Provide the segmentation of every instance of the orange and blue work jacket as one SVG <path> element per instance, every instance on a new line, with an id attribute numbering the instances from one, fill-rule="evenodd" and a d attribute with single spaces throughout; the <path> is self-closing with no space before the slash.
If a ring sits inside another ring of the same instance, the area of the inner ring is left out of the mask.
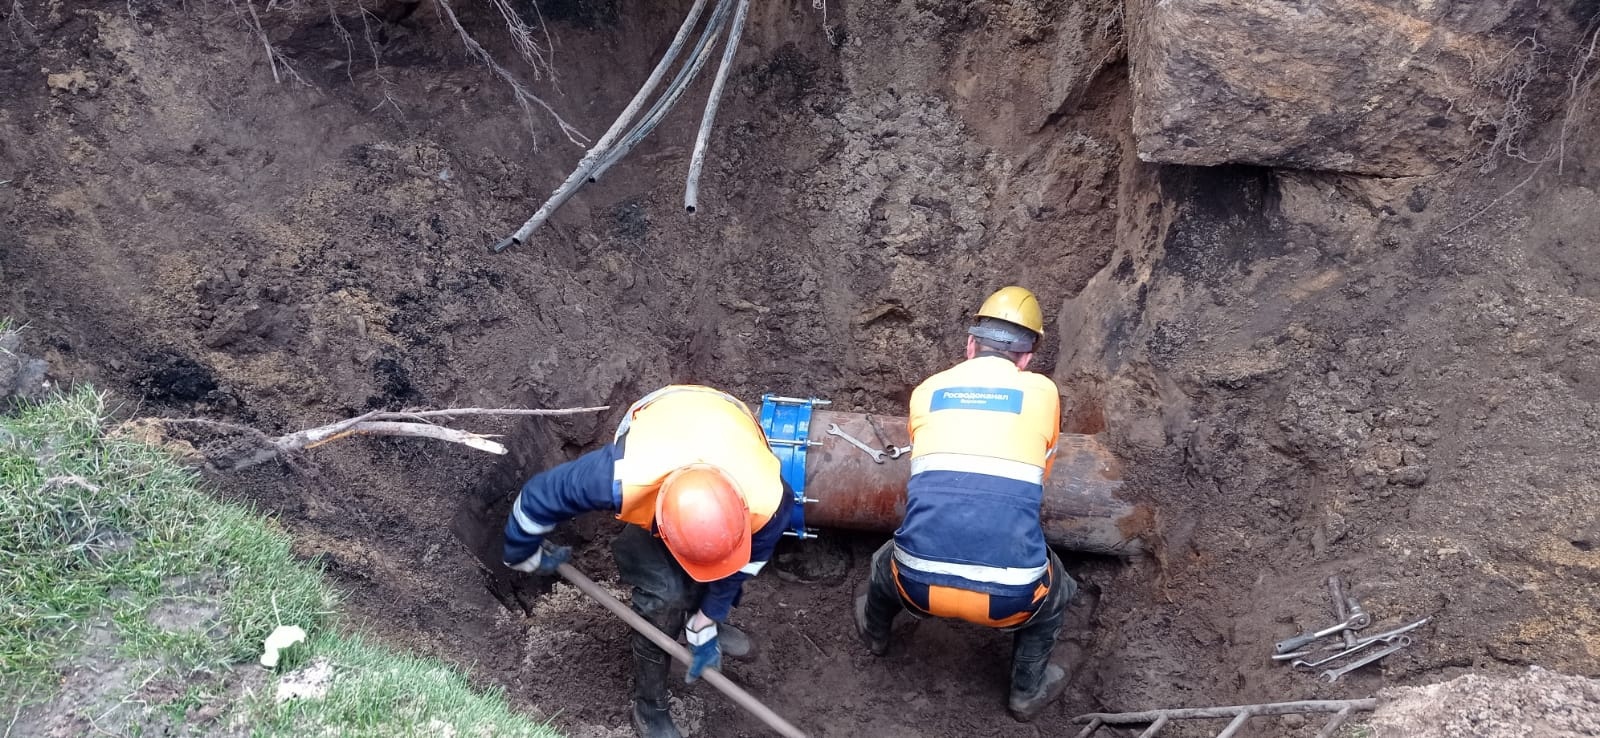
<path id="1" fill-rule="evenodd" d="M 1025 623 L 1052 585 L 1047 547 L 1039 519 L 1044 487 L 1059 434 L 1059 395 L 1054 383 L 1045 376 L 1020 370 L 1006 356 L 982 353 L 923 382 L 912 394 L 909 424 L 913 446 L 906 512 L 895 538 L 893 565 L 900 592 L 908 604 L 928 615 L 957 618 L 995 628 Z"/>
<path id="2" fill-rule="evenodd" d="M 793 500 L 780 477 L 779 462 L 772 454 L 761 429 L 746 406 L 735 397 L 711 388 L 693 385 L 673 385 L 654 391 L 631 406 L 620 424 L 613 443 L 534 476 L 521 489 L 506 527 L 504 560 L 512 565 L 536 554 L 544 536 L 560 524 L 584 512 L 609 510 L 622 520 L 655 532 L 656 497 L 666 476 L 681 467 L 697 463 L 713 464 L 731 476 L 749 511 L 752 561 L 731 576 L 708 584 L 699 608 L 711 619 L 723 622 L 737 599 L 744 580 L 758 573 L 770 558 L 788 520 Z"/>

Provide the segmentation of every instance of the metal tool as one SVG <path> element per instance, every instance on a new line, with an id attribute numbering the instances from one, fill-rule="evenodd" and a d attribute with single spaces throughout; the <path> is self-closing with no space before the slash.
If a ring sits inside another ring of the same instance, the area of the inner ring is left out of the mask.
<path id="1" fill-rule="evenodd" d="M 1337 682 L 1340 676 L 1379 660 L 1403 648 L 1412 640 L 1408 637 L 1403 637 L 1398 641 L 1380 650 L 1371 653 L 1347 665 L 1323 671 L 1320 676 L 1322 680 L 1332 683 Z"/>
<path id="2" fill-rule="evenodd" d="M 1290 665 L 1299 668 L 1313 668 L 1327 664 L 1363 650 L 1377 643 L 1387 643 L 1391 645 L 1398 643 L 1403 646 L 1412 644 L 1412 639 L 1405 635 L 1395 635 L 1384 638 L 1364 641 L 1352 647 L 1316 661 L 1308 661 L 1301 659 L 1296 659 Z"/>
<path id="3" fill-rule="evenodd" d="M 883 454 L 889 459 L 897 459 L 910 453 L 912 445 L 900 446 L 894 445 L 882 431 L 874 416 L 868 414 L 866 418 L 878 441 L 884 445 Z"/>
<path id="4" fill-rule="evenodd" d="M 1386 631 L 1358 638 L 1354 646 L 1347 648 L 1341 643 L 1326 646 L 1321 650 L 1328 651 L 1343 651 L 1348 654 L 1353 649 L 1363 647 L 1379 641 L 1392 642 L 1395 637 L 1416 629 L 1429 622 L 1431 618 L 1424 618 L 1418 621 Z M 1293 661 L 1312 654 L 1316 649 L 1306 649 L 1287 653 L 1272 655 L 1272 661 Z"/>
<path id="5" fill-rule="evenodd" d="M 1353 616 L 1365 614 L 1364 610 L 1358 601 L 1353 597 L 1345 597 L 1347 615 Z M 1347 646 L 1354 646 L 1358 640 L 1354 633 L 1347 630 L 1341 634 Z"/>
<path id="6" fill-rule="evenodd" d="M 878 442 L 886 447 L 892 446 L 892 444 L 879 426 L 875 417 L 868 413 L 865 418 L 872 430 Z"/>
<path id="7" fill-rule="evenodd" d="M 1358 645 L 1374 641 L 1383 640 L 1387 640 L 1395 636 L 1412 631 L 1429 622 L 1431 618 L 1424 618 L 1415 622 L 1386 631 L 1359 638 L 1357 642 Z M 1330 649 L 1337 648 L 1336 646 L 1330 647 Z"/>
<path id="8" fill-rule="evenodd" d="M 1346 598 L 1343 592 L 1342 583 L 1338 576 L 1330 576 L 1327 581 L 1331 601 L 1335 618 L 1341 622 L 1349 618 L 1353 614 L 1362 612 L 1358 602 L 1351 598 Z M 1356 646 L 1356 636 L 1352 630 L 1344 630 L 1341 635 L 1347 649 Z"/>
<path id="9" fill-rule="evenodd" d="M 1354 614 L 1342 622 L 1324 629 L 1311 633 L 1295 636 L 1275 644 L 1275 653 L 1282 654 L 1298 650 L 1320 638 L 1349 629 L 1354 629 L 1358 630 L 1369 625 L 1371 620 L 1369 614 L 1363 613 Z"/>
<path id="10" fill-rule="evenodd" d="M 873 448 L 845 432 L 836 424 L 830 424 L 826 434 L 840 437 L 865 453 L 877 463 L 882 464 L 888 456 L 884 451 Z"/>

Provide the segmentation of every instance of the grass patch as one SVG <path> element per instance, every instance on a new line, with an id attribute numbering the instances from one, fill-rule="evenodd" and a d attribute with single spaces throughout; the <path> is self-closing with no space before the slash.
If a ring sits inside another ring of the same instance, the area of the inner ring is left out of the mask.
<path id="1" fill-rule="evenodd" d="M 256 725 L 257 734 L 283 737 L 309 735 L 527 736 L 533 738 L 558 735 L 553 729 L 509 712 L 501 694 L 475 691 L 460 673 L 429 660 L 399 655 L 354 636 L 326 636 L 315 639 L 310 649 L 335 666 L 335 676 L 328 694 L 320 701 L 297 700 L 258 711 L 262 718 Z"/>
<path id="2" fill-rule="evenodd" d="M 501 694 L 474 692 L 461 675 L 440 664 L 399 655 L 337 631 L 336 596 L 318 571 L 293 558 L 290 538 L 270 521 L 241 506 L 218 501 L 203 490 L 195 473 L 159 448 L 105 432 L 106 397 L 79 389 L 0 417 L 0 696 L 0 708 L 11 714 L 22 705 L 48 702 L 62 684 L 63 667 L 80 652 L 90 631 L 111 631 L 113 657 L 137 674 L 111 700 L 145 707 L 118 713 L 136 728 L 118 733 L 137 734 L 164 712 L 167 724 L 182 726 L 185 716 L 219 699 L 212 712 L 248 736 L 383 735 L 555 736 L 549 729 L 510 712 Z M 225 688 L 255 666 L 264 637 L 280 624 L 298 625 L 313 634 L 310 643 L 290 650 L 280 672 L 318 660 L 328 663 L 332 674 L 324 698 L 277 702 L 271 685 L 254 691 Z M 177 684 L 152 698 L 150 684 Z"/>

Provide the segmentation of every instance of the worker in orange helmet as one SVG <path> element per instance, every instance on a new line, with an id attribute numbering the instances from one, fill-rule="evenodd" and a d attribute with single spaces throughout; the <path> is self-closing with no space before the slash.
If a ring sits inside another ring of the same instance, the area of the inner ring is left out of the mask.
<path id="1" fill-rule="evenodd" d="M 1040 521 L 1044 479 L 1048 476 L 1060 428 L 1059 392 L 1050 378 L 1026 371 L 1044 328 L 1038 299 L 1025 288 L 1013 286 L 998 290 L 983 303 L 968 334 L 964 362 L 930 377 L 915 389 L 910 400 L 911 470 L 904 518 L 894 537 L 874 555 L 864 592 L 856 597 L 856 626 L 873 655 L 886 655 L 894 617 L 905 609 L 914 615 L 954 618 L 1014 633 L 1009 710 L 1021 722 L 1037 716 L 1065 687 L 1066 671 L 1049 660 L 1068 605 L 1077 588 L 1045 541 Z"/>
<path id="2" fill-rule="evenodd" d="M 686 677 L 692 683 L 708 668 L 720 668 L 724 646 L 731 657 L 749 651 L 749 639 L 725 622 L 741 594 L 743 581 L 759 572 L 769 560 L 789 518 L 793 499 L 761 429 L 744 403 L 716 389 L 692 385 L 673 385 L 654 391 L 628 408 L 612 443 L 534 476 L 521 488 L 505 528 L 504 562 L 513 569 L 548 576 L 571 557 L 570 549 L 544 539 L 558 524 L 585 512 L 606 510 L 629 524 L 614 540 L 613 553 L 622 580 L 633 587 L 631 606 L 637 613 L 669 635 L 682 631 L 694 655 Z M 640 738 L 676 738 L 680 735 L 668 712 L 668 656 L 640 633 L 634 635 L 635 681 L 632 722 Z"/>

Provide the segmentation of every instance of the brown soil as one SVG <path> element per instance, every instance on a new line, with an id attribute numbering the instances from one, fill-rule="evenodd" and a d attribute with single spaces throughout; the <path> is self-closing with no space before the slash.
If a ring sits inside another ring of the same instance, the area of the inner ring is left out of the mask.
<path id="1" fill-rule="evenodd" d="M 0 312 L 29 323 L 28 345 L 64 377 L 120 390 L 138 412 L 211 417 L 282 433 L 378 407 L 622 405 L 666 381 L 701 381 L 753 398 L 764 392 L 830 397 L 838 408 L 898 413 L 917 380 L 955 360 L 962 316 L 994 286 L 1020 279 L 1052 306 L 1043 366 L 1069 391 L 1069 431 L 1102 432 L 1126 462 L 1130 493 L 1160 509 L 1162 555 L 1143 562 L 1073 559 L 1068 567 L 1102 595 L 1096 615 L 1080 604 L 1082 661 L 1069 697 L 1031 726 L 1004 714 L 1005 638 L 982 630 L 925 622 L 885 660 L 868 657 L 850 635 L 848 596 L 878 538 L 835 535 L 789 547 L 779 571 L 754 581 L 734 619 L 760 637 L 760 656 L 730 669 L 750 690 L 815 735 L 1062 735 L 1077 712 L 1368 695 L 1381 685 L 1540 665 L 1577 674 L 1600 674 L 1600 488 L 1596 300 L 1593 146 L 1572 140 L 1567 161 L 1463 229 L 1450 230 L 1524 177 L 1517 166 L 1401 181 L 1262 169 L 1165 167 L 1138 162 L 1128 143 L 1129 96 L 1115 3 L 935 3 L 757 4 L 722 111 L 697 215 L 682 213 L 680 186 L 699 110 L 687 103 L 630 159 L 574 200 L 530 243 L 499 255 L 484 250 L 527 216 L 581 154 L 539 119 L 533 134 L 500 84 L 466 56 L 429 6 L 374 33 L 382 64 L 374 66 L 353 7 L 336 22 L 317 4 L 271 11 L 269 35 L 309 84 L 274 84 L 257 40 L 227 5 L 90 2 L 29 8 L 0 20 Z M 272 511 L 345 588 L 361 625 L 387 640 L 452 660 L 579 736 L 626 735 L 627 653 L 624 628 L 582 598 L 483 568 L 510 493 L 529 474 L 603 440 L 617 409 L 596 418 L 480 425 L 512 435 L 508 461 L 415 441 L 355 440 L 315 450 L 311 473 L 269 466 L 217 480 L 220 490 Z M 542 5 L 559 45 L 560 89 L 537 87 L 579 129 L 596 136 L 647 73 L 688 4 L 596 0 Z M 1322 581 L 1342 573 L 1381 626 L 1432 615 L 1416 646 L 1331 688 L 1266 661 L 1271 642 L 1329 620 Z M 678 706 L 699 735 L 757 735 L 757 725 L 703 686 Z M 606 547 L 615 522 L 588 519 L 562 532 L 587 572 L 615 583 Z M 462 20 L 502 58 L 511 58 L 492 9 L 457 1 Z M 239 440 L 193 432 L 183 439 L 210 451 Z"/>

